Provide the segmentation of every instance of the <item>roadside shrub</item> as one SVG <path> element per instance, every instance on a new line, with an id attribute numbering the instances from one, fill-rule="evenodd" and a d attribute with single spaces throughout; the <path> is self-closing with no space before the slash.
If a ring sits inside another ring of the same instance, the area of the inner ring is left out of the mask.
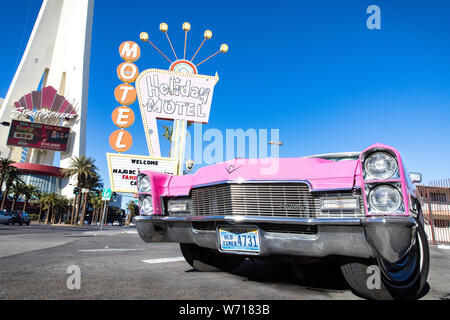
<path id="1" fill-rule="evenodd" d="M 65 220 L 64 223 L 65 224 L 70 224 L 71 221 L 68 219 L 69 220 Z"/>
<path id="2" fill-rule="evenodd" d="M 29 214 L 30 219 L 33 220 L 38 220 L 38 214 Z"/>

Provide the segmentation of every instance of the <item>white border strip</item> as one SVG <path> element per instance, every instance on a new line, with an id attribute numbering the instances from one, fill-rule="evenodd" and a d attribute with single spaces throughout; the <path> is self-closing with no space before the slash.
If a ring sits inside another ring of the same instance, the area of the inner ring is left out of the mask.
<path id="1" fill-rule="evenodd" d="M 185 261 L 185 258 L 183 257 L 175 257 L 173 258 L 166 258 L 154 259 L 142 260 L 142 262 L 152 264 L 165 263 L 172 262 Z"/>

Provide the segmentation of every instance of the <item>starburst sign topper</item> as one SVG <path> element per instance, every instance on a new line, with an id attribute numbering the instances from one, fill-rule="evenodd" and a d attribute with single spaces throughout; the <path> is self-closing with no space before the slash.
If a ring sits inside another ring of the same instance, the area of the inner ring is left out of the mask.
<path id="1" fill-rule="evenodd" d="M 150 39 L 148 33 L 144 32 L 140 33 L 140 40 L 149 44 L 169 62 L 170 66 L 168 70 L 154 69 L 148 69 L 139 73 L 137 66 L 133 63 L 139 59 L 141 51 L 140 47 L 134 41 L 125 41 L 119 48 L 119 53 L 125 61 L 117 67 L 117 73 L 120 80 L 124 82 L 116 88 L 115 93 L 116 100 L 124 106 L 116 108 L 113 113 L 113 122 L 121 128 L 113 133 L 110 138 L 111 147 L 120 153 L 128 150 L 132 142 L 131 135 L 123 129 L 130 126 L 134 120 L 133 111 L 127 106 L 133 103 L 138 98 L 150 156 L 155 157 L 160 157 L 160 152 L 157 128 L 157 119 L 174 120 L 174 139 L 173 144 L 177 144 L 177 137 L 186 136 L 180 133 L 185 131 L 187 121 L 192 122 L 204 123 L 208 122 L 214 87 L 218 80 L 218 75 L 210 76 L 198 74 L 198 66 L 220 53 L 227 53 L 228 45 L 222 44 L 219 50 L 195 65 L 194 60 L 207 40 L 212 38 L 212 32 L 206 29 L 203 40 L 190 60 L 186 59 L 187 37 L 192 25 L 186 22 L 181 26 L 185 34 L 183 58 L 179 58 L 174 49 L 168 33 L 168 26 L 165 22 L 160 24 L 160 31 L 165 34 L 176 60 L 169 59 Z M 180 157 L 184 152 L 174 152 L 171 157 Z M 136 89 L 130 84 L 135 82 Z M 182 141 L 177 145 L 183 145 Z"/>

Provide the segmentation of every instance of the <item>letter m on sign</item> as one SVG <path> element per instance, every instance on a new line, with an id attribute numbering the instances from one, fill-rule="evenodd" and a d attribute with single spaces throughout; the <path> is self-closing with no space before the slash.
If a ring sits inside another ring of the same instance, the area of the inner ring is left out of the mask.
<path id="1" fill-rule="evenodd" d="M 121 47 L 121 49 L 120 54 L 123 59 L 128 60 L 133 60 L 140 57 L 138 57 L 139 53 L 139 48 L 138 44 L 130 41 L 125 41 Z"/>

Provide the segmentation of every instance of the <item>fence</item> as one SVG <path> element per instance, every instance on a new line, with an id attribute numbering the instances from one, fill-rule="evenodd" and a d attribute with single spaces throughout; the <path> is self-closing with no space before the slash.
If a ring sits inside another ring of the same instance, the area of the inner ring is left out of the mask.
<path id="1" fill-rule="evenodd" d="M 427 186 L 421 185 L 417 187 L 424 201 L 422 209 L 425 221 L 425 229 L 427 233 L 429 241 L 433 244 L 440 243 L 450 243 L 450 179 L 442 179 L 444 180 L 434 181 Z"/>

